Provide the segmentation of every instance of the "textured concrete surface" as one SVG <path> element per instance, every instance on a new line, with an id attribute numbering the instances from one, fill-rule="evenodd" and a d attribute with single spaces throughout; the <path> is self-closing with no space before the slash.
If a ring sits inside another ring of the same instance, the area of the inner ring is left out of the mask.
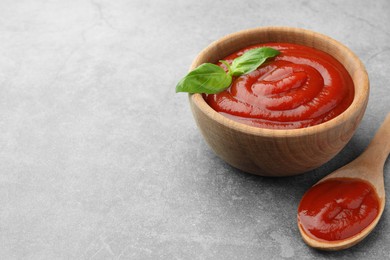
<path id="1" fill-rule="evenodd" d="M 343 259 L 390 259 L 390 213 L 387 208 L 376 230 L 360 244 L 346 251 L 331 253 L 312 250 L 301 240 L 296 223 L 297 206 L 303 193 L 320 178 L 358 156 L 370 141 L 381 121 L 390 110 L 390 0 L 367 1 L 269 1 L 199 0 L 189 1 L 107 0 L 75 1 L 45 0 L 27 1 L 1 0 L 0 8 L 0 259 L 303 259 L 339 257 Z M 249 175 L 232 168 L 217 158 L 204 142 L 194 123 L 185 94 L 174 94 L 175 84 L 186 72 L 196 54 L 211 42 L 226 34 L 248 28 L 267 25 L 281 25 L 302 27 L 326 34 L 348 45 L 365 63 L 371 80 L 371 95 L 366 114 L 353 139 L 337 157 L 322 167 L 306 174 L 290 178 L 266 178 Z M 390 191 L 390 161 L 385 166 L 385 186 Z"/>

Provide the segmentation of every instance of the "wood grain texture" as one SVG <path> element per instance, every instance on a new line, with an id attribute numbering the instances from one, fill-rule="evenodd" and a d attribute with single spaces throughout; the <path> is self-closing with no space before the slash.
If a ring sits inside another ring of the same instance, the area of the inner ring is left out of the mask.
<path id="1" fill-rule="evenodd" d="M 324 35 L 303 29 L 284 27 L 261 27 L 242 31 L 228 35 L 212 43 L 197 56 L 191 66 L 191 70 L 206 62 L 215 62 L 236 51 L 250 45 L 271 42 L 285 42 L 306 45 L 329 53 L 343 64 L 352 77 L 355 87 L 354 101 L 346 111 L 334 119 L 319 125 L 301 129 L 275 130 L 258 128 L 242 124 L 229 119 L 214 111 L 204 100 L 200 94 L 190 94 L 189 99 L 193 115 L 200 130 L 206 141 L 216 154 L 231 165 L 246 172 L 266 176 L 288 176 L 300 174 L 318 167 L 333 158 L 347 143 L 354 133 L 363 116 L 367 105 L 369 93 L 369 79 L 363 64 L 355 54 L 342 44 Z"/>
<path id="2" fill-rule="evenodd" d="M 298 227 L 304 241 L 310 246 L 319 249 L 332 251 L 345 249 L 353 246 L 362 240 L 375 228 L 381 217 L 385 207 L 385 193 L 383 171 L 384 164 L 390 152 L 390 112 L 384 122 L 377 132 L 370 144 L 364 152 L 360 156 L 350 163 L 330 174 L 318 182 L 319 183 L 334 178 L 356 178 L 364 180 L 372 184 L 374 187 L 379 199 L 380 206 L 377 218 L 366 228 L 359 233 L 347 239 L 336 241 L 319 241 L 311 237 L 306 234 L 298 221 Z"/>

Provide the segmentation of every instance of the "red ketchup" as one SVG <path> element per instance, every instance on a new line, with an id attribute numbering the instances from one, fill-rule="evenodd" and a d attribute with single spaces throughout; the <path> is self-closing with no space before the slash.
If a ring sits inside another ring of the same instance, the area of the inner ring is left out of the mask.
<path id="1" fill-rule="evenodd" d="M 256 70 L 248 74 L 233 78 L 231 86 L 226 90 L 217 94 L 204 95 L 206 102 L 215 110 L 225 116 L 236 121 L 256 127 L 276 129 L 288 129 L 301 128 L 316 125 L 329 120 L 337 116 L 347 109 L 353 100 L 354 92 L 354 87 L 352 79 L 346 70 L 335 58 L 324 52 L 305 46 L 286 43 L 268 43 L 248 47 L 230 55 L 223 59 L 230 63 L 237 57 L 242 55 L 245 51 L 255 48 L 267 46 L 279 50 L 280 54 L 274 58 L 268 60 Z M 226 69 L 224 64 L 217 64 Z"/>
<path id="2" fill-rule="evenodd" d="M 369 183 L 362 180 L 349 178 L 338 178 L 324 181 L 312 187 L 303 197 L 298 208 L 298 223 L 307 235 L 316 239 L 330 241 L 342 240 L 356 235 L 369 225 L 375 219 L 379 212 L 379 199 L 374 189 Z"/>

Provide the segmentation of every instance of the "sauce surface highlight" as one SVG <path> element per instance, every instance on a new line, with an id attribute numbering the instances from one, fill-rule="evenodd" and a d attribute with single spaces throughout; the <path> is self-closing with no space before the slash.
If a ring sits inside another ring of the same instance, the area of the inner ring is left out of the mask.
<path id="1" fill-rule="evenodd" d="M 290 129 L 307 127 L 327 121 L 337 116 L 347 109 L 353 100 L 354 92 L 353 82 L 347 71 L 335 58 L 324 52 L 305 46 L 286 43 L 268 43 L 248 47 L 230 55 L 223 59 L 230 63 L 237 57 L 242 55 L 247 50 L 260 47 L 271 47 L 282 52 L 277 56 L 267 61 L 256 70 L 248 74 L 233 78 L 231 86 L 226 90 L 217 94 L 203 95 L 207 103 L 216 111 L 229 118 L 242 123 L 262 128 L 281 129 Z M 226 69 L 224 64 L 217 64 Z"/>
<path id="2" fill-rule="evenodd" d="M 379 213 L 379 199 L 373 187 L 368 183 L 362 180 L 345 178 L 339 178 L 324 181 L 312 187 L 303 197 L 298 208 L 298 222 L 306 234 L 320 240 L 333 241 L 345 239 L 357 234 L 369 225 Z"/>

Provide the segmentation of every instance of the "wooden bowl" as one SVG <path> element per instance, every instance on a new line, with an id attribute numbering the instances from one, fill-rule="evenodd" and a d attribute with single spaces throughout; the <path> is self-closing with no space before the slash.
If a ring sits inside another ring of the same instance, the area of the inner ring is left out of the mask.
<path id="1" fill-rule="evenodd" d="M 333 39 L 321 34 L 300 28 L 276 27 L 261 27 L 237 32 L 226 36 L 214 42 L 207 47 L 196 57 L 191 66 L 191 70 L 203 63 L 208 62 L 214 63 L 230 54 L 248 46 L 260 43 L 275 42 L 284 42 L 305 45 L 327 52 L 341 62 L 352 77 L 355 88 L 354 100 L 347 110 L 335 118 L 322 124 L 300 129 L 278 130 L 258 128 L 233 121 L 215 111 L 206 103 L 201 94 L 190 94 L 189 99 L 193 115 L 199 128 L 207 143 L 217 155 L 229 164 L 245 172 L 265 176 L 288 176 L 300 174 L 306 172 L 322 165 L 334 157 L 347 143 L 351 139 L 363 116 L 367 105 L 369 93 L 369 79 L 364 66 L 357 56 L 345 46 Z"/>

